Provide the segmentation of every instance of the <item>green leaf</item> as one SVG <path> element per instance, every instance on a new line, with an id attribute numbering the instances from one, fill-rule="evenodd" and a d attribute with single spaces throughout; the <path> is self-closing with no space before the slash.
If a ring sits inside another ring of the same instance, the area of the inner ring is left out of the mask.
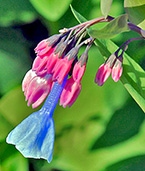
<path id="1" fill-rule="evenodd" d="M 1 27 L 0 30 L 0 54 L 1 73 L 0 76 L 0 94 L 4 94 L 5 93 L 11 89 L 15 87 L 19 84 L 21 84 L 22 79 L 30 67 L 31 65 L 30 54 L 29 56 L 28 46 L 26 40 L 23 36 L 21 32 L 10 27 Z"/>
<path id="2" fill-rule="evenodd" d="M 29 1 L 30 0 L 14 0 L 16 1 L 10 0 L 0 0 L 0 18 L 0 25 L 3 26 L 10 26 L 11 24 L 18 23 L 23 23 L 32 22 L 37 16 L 36 12 L 33 7 Z"/>
<path id="3" fill-rule="evenodd" d="M 70 4 L 73 1 L 71 0 L 66 0 L 68 1 L 64 0 L 59 1 L 57 0 L 30 0 L 30 1 L 32 4 L 41 15 L 47 19 L 53 21 L 57 21 L 65 12 L 68 8 Z"/>
<path id="4" fill-rule="evenodd" d="M 80 24 L 81 23 L 88 21 L 80 14 L 71 6 L 73 5 L 70 5 L 71 10 L 73 14 Z M 81 22 L 80 23 L 80 21 L 81 21 Z"/>
<path id="5" fill-rule="evenodd" d="M 108 39 L 115 37 L 116 35 L 121 33 L 124 32 L 129 31 L 129 30 L 127 22 L 127 18 L 128 19 L 127 15 L 123 14 L 125 15 L 122 15 L 116 18 L 110 22 L 103 28 L 99 30 L 95 30 L 90 28 L 91 29 L 88 29 L 89 34 L 93 37 L 95 38 Z M 71 6 L 71 9 L 74 15 L 79 22 L 80 23 L 86 22 L 87 20 L 80 14 L 74 9 Z"/>
<path id="6" fill-rule="evenodd" d="M 101 0 L 101 10 L 104 17 L 106 18 L 110 10 L 112 3 L 113 0 Z"/>
<path id="7" fill-rule="evenodd" d="M 125 0 L 124 3 L 125 10 L 128 15 L 130 22 L 131 22 L 136 25 L 137 25 L 143 29 L 145 29 L 145 0 Z"/>
<path id="8" fill-rule="evenodd" d="M 110 22 L 103 28 L 99 30 L 90 29 L 89 32 L 92 37 L 96 38 L 105 39 L 109 39 L 114 37 L 119 34 L 123 32 L 129 31 L 128 25 L 127 23 L 127 19 L 128 19 L 127 15 L 123 14 L 125 15 L 122 15 L 116 18 Z"/>
<path id="9" fill-rule="evenodd" d="M 123 66 L 124 68 L 123 76 L 122 74 L 121 80 L 124 86 L 137 103 L 145 113 L 145 89 L 144 91 L 145 83 L 145 71 L 131 58 L 126 54 L 124 56 Z M 110 40 L 104 40 L 104 43 L 101 42 L 103 41 L 96 40 L 95 42 L 103 56 L 106 58 L 107 58 L 118 49 L 117 45 L 116 45 Z M 76 12 L 77 19 L 81 22 L 81 18 L 77 14 Z"/>

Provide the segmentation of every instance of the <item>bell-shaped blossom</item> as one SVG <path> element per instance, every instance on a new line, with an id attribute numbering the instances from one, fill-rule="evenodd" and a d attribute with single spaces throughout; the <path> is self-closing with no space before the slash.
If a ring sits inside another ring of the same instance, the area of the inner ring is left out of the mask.
<path id="1" fill-rule="evenodd" d="M 81 67 L 81 61 L 77 62 L 76 62 L 73 69 L 72 75 L 75 82 L 80 83 L 85 71 L 86 67 L 86 63 L 84 63 Z"/>
<path id="2" fill-rule="evenodd" d="M 76 100 L 81 91 L 81 83 L 78 83 L 74 81 L 73 77 L 69 78 L 71 79 L 68 79 L 65 85 L 61 95 L 60 98 L 60 103 L 58 104 L 63 105 L 64 108 L 68 105 L 70 108 Z"/>
<path id="3" fill-rule="evenodd" d="M 28 101 L 27 105 L 30 106 L 33 101 L 32 107 L 35 108 L 39 106 L 44 100 L 48 95 L 51 89 L 52 83 L 51 79 L 52 77 L 51 75 L 47 75 L 44 77 L 39 77 L 36 75 L 34 75 L 30 80 L 30 78 L 29 74 L 26 74 L 26 75 L 23 82 L 23 87 L 24 93 L 26 97 L 26 102 L 28 99 Z M 34 72 L 30 70 L 29 73 Z"/>
<path id="4" fill-rule="evenodd" d="M 55 136 L 54 122 L 52 117 L 55 108 L 59 99 L 61 93 L 66 81 L 66 78 L 65 78 L 62 85 L 60 85 L 56 82 L 53 87 L 47 99 L 42 108 L 38 111 L 32 114 L 24 120 L 15 128 L 10 132 L 6 140 L 7 143 L 15 145 L 16 149 L 20 151 L 24 157 L 40 159 L 40 158 L 45 159 L 50 163 L 52 159 L 53 153 L 54 140 Z"/>

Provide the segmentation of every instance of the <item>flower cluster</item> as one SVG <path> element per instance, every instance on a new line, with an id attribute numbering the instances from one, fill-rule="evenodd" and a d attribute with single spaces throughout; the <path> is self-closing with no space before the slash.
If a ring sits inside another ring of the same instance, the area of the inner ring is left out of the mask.
<path id="1" fill-rule="evenodd" d="M 81 91 L 81 81 L 85 71 L 87 63 L 88 57 L 88 52 L 91 46 L 95 39 L 91 37 L 85 39 L 87 31 L 86 29 L 95 23 L 108 20 L 103 17 L 101 18 L 95 19 L 90 21 L 68 29 L 64 29 L 60 31 L 60 33 L 53 36 L 40 42 L 35 49 L 37 56 L 33 63 L 32 69 L 27 72 L 22 83 L 22 88 L 24 92 L 28 106 L 32 105 L 33 109 L 37 107 L 46 99 L 46 100 L 42 108 L 38 111 L 32 114 L 18 125 L 15 129 L 11 131 L 6 140 L 8 144 L 9 143 L 15 145 L 18 150 L 26 157 L 31 158 L 41 158 L 45 159 L 49 162 L 51 162 L 53 154 L 53 150 L 55 133 L 53 117 L 53 112 L 60 98 L 59 104 L 65 108 L 67 106 L 71 107 L 76 100 Z M 138 38 L 134 38 L 127 41 L 101 65 L 96 75 L 95 81 L 99 86 L 103 85 L 112 72 L 112 77 L 115 82 L 119 80 L 122 74 L 123 70 L 123 54 L 127 46 L 131 41 L 139 39 L 144 39 L 144 37 L 140 37 Z M 84 53 L 79 56 L 79 50 L 83 45 L 87 45 Z M 130 27 L 133 30 L 140 32 L 140 28 L 134 27 L 133 23 Z M 121 54 L 119 55 L 120 50 L 124 46 Z"/>
<path id="2" fill-rule="evenodd" d="M 41 158 L 45 159 L 49 162 L 51 162 L 52 158 L 54 141 L 55 133 L 53 117 L 53 112 L 56 106 L 59 99 L 60 99 L 60 105 L 63 105 L 63 107 L 70 106 L 75 102 L 81 90 L 81 81 L 86 68 L 86 65 L 88 57 L 88 52 L 94 40 L 92 37 L 82 41 L 82 39 L 86 34 L 86 27 L 83 26 L 77 29 L 64 29 L 60 34 L 52 36 L 50 38 L 43 40 L 39 43 L 35 49 L 37 56 L 33 63 L 32 69 L 27 72 L 22 83 L 22 89 L 26 98 L 28 101 L 27 105 L 30 106 L 32 102 L 32 107 L 35 108 L 39 106 L 44 100 L 47 96 L 47 98 L 42 108 L 38 111 L 32 114 L 18 125 L 15 129 L 11 131 L 7 138 L 6 142 L 15 145 L 18 150 L 26 157 L 31 158 Z M 82 45 L 87 45 L 86 49 L 82 55 L 78 59 L 78 54 L 79 50 Z"/>
<path id="3" fill-rule="evenodd" d="M 116 83 L 119 80 L 122 74 L 123 69 L 122 65 L 123 61 L 123 57 L 122 55 L 118 57 L 117 57 L 116 53 L 113 53 L 105 62 L 105 63 L 100 66 L 98 71 L 96 75 L 95 82 L 100 86 L 102 86 L 108 78 L 110 75 L 112 71 L 112 78 Z"/>
<path id="4" fill-rule="evenodd" d="M 49 94 L 53 86 L 56 81 L 61 85 L 65 77 L 69 74 L 70 78 L 67 81 L 62 93 L 60 97 L 60 105 L 63 105 L 63 107 L 70 106 L 74 103 L 78 96 L 81 90 L 81 80 L 83 75 L 85 71 L 88 55 L 88 51 L 94 39 L 90 38 L 80 43 L 78 41 L 80 35 L 84 34 L 85 29 L 81 28 L 81 29 L 72 34 L 73 30 L 68 30 L 66 33 L 55 35 L 51 37 L 40 42 L 35 49 L 37 56 L 33 63 L 32 69 L 27 72 L 23 81 L 22 85 L 24 93 L 26 97 L 26 102 L 28 99 L 28 107 L 33 101 L 32 107 L 35 108 L 39 106 Z M 84 53 L 83 53 L 78 60 L 78 54 L 80 47 L 84 44 L 88 44 L 88 45 Z"/>

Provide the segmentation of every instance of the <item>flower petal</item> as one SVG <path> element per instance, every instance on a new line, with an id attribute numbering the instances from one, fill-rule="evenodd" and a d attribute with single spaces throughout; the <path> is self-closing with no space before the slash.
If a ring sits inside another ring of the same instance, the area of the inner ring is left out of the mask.
<path id="1" fill-rule="evenodd" d="M 53 153 L 54 137 L 55 132 L 54 127 L 54 123 L 53 118 L 50 117 L 48 110 L 47 110 L 44 108 L 41 109 L 41 110 L 32 114 L 23 121 L 8 135 L 7 140 L 6 138 L 7 143 L 15 145 L 18 150 L 26 157 L 31 158 L 37 158 L 37 159 L 41 158 L 45 159 L 49 162 L 51 162 Z"/>

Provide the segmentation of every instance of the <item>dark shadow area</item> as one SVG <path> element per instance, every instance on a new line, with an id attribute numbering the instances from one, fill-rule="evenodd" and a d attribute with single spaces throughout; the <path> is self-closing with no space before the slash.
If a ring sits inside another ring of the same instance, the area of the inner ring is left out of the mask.
<path id="1" fill-rule="evenodd" d="M 34 49 L 40 41 L 49 37 L 49 33 L 47 29 L 39 19 L 35 20 L 34 22 L 26 24 L 14 26 L 15 29 L 20 30 L 20 31 L 24 37 L 29 43 L 30 54 L 32 58 L 33 61 L 36 56 L 36 55 L 34 51 Z"/>
<path id="2" fill-rule="evenodd" d="M 107 168 L 106 167 L 106 171 L 145 171 L 145 155 L 141 155 L 139 156 L 133 157 L 119 162 L 112 165 Z"/>
<path id="3" fill-rule="evenodd" d="M 91 150 L 97 150 L 97 149 L 115 145 L 123 141 L 125 141 L 134 136 L 138 133 L 141 125 L 144 120 L 145 116 L 141 109 L 138 106 L 133 100 L 131 100 L 127 103 L 125 104 L 128 104 L 121 109 L 115 112 L 108 124 L 104 133 L 100 138 L 96 140 L 91 148 Z"/>

